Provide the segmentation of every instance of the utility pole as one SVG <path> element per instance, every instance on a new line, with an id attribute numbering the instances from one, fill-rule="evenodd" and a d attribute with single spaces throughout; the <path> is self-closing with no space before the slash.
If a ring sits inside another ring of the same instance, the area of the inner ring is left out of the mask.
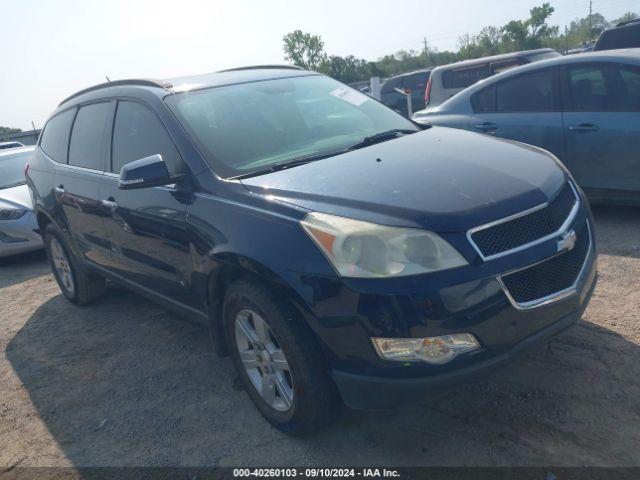
<path id="1" fill-rule="evenodd" d="M 593 28 L 591 16 L 593 13 L 593 0 L 589 0 L 589 40 L 592 40 L 593 38 Z"/>
<path id="2" fill-rule="evenodd" d="M 564 29 L 565 45 L 565 55 L 568 51 L 568 28 L 566 24 L 565 25 Z"/>
<path id="3" fill-rule="evenodd" d="M 425 37 L 423 38 L 424 46 L 424 52 L 425 60 L 429 63 L 428 45 L 427 38 Z"/>

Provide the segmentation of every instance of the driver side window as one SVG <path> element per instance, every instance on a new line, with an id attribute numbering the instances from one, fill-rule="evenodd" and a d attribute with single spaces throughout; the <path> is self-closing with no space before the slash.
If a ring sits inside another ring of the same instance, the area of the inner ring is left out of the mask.
<path id="1" fill-rule="evenodd" d="M 131 101 L 119 101 L 117 108 L 113 133 L 111 172 L 118 173 L 125 164 L 155 154 L 160 154 L 165 162 L 170 173 L 182 173 L 183 169 L 181 160 L 177 150 L 161 122 L 155 114 L 142 104 Z"/>

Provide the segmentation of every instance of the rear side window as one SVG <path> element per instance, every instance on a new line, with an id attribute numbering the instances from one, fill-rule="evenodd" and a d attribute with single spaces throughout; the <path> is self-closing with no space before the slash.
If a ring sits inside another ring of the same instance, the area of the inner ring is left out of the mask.
<path id="1" fill-rule="evenodd" d="M 495 112 L 495 85 L 492 85 L 474 94 L 471 98 L 471 102 L 475 113 L 488 113 Z"/>
<path id="2" fill-rule="evenodd" d="M 522 60 L 518 59 L 511 59 L 513 60 L 508 60 L 497 62 L 491 63 L 492 74 L 494 75 L 502 72 L 522 65 L 523 64 Z"/>
<path id="3" fill-rule="evenodd" d="M 538 112 L 559 111 L 557 91 L 554 70 L 543 70 L 522 75 L 501 82 L 496 85 L 496 112 Z"/>
<path id="4" fill-rule="evenodd" d="M 447 89 L 461 88 L 465 88 L 472 85 L 485 78 L 488 78 L 491 74 L 489 64 L 484 64 L 478 66 L 445 71 L 442 76 L 443 87 Z"/>
<path id="5" fill-rule="evenodd" d="M 77 109 L 69 109 L 51 118 L 47 123 L 40 139 L 40 147 L 47 155 L 51 159 L 59 163 L 66 163 L 69 138 L 71 127 Z"/>
<path id="6" fill-rule="evenodd" d="M 155 154 L 160 154 L 167 165 L 168 169 L 171 173 L 179 173 L 181 163 L 177 151 L 161 122 L 153 112 L 143 105 L 136 102 L 126 101 L 120 101 L 117 108 L 113 134 L 112 155 L 112 172 L 119 173 L 124 164 Z"/>
<path id="7" fill-rule="evenodd" d="M 424 93 L 429 74 L 425 72 L 421 72 L 405 76 L 403 80 L 403 88 L 408 89 L 412 92 L 417 91 Z"/>
<path id="8" fill-rule="evenodd" d="M 401 88 L 402 84 L 402 77 L 393 77 L 384 82 L 384 83 L 381 88 L 381 93 L 390 93 L 395 92 L 396 87 L 397 88 Z"/>
<path id="9" fill-rule="evenodd" d="M 571 101 L 568 110 L 573 111 L 612 112 L 640 111 L 640 68 L 615 64 L 594 64 L 590 65 L 572 67 L 568 71 L 569 96 Z"/>
<path id="10" fill-rule="evenodd" d="M 527 63 L 531 63 L 543 60 L 559 57 L 561 56 L 561 54 L 555 51 L 548 51 L 550 52 L 546 52 L 530 55 L 526 57 L 525 58 L 525 59 Z"/>
<path id="11" fill-rule="evenodd" d="M 604 50 L 630 48 L 640 47 L 640 24 L 637 25 L 627 26 L 604 31 L 601 35 L 597 42 L 595 50 Z"/>
<path id="12" fill-rule="evenodd" d="M 77 166 L 94 170 L 103 171 L 104 167 L 105 151 L 105 135 L 111 110 L 111 104 L 107 102 L 85 105 L 79 109 L 74 123 L 69 148 L 69 165 Z"/>
<path id="13" fill-rule="evenodd" d="M 623 67 L 620 71 L 623 85 L 622 93 L 626 95 L 626 100 L 623 100 L 623 104 L 628 106 L 630 111 L 640 111 L 640 68 Z"/>

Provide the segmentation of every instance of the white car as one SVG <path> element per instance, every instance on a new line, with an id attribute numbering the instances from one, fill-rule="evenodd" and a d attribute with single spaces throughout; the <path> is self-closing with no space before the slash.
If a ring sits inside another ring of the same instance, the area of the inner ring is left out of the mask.
<path id="1" fill-rule="evenodd" d="M 7 149 L 15 148 L 17 147 L 21 147 L 25 146 L 21 143 L 16 141 L 11 141 L 7 142 L 0 142 L 0 150 Z"/>
<path id="2" fill-rule="evenodd" d="M 462 61 L 437 67 L 432 70 L 425 91 L 425 109 L 428 110 L 441 104 L 456 94 L 479 81 L 511 68 L 547 59 L 562 56 L 557 52 L 548 48 L 517 52 Z"/>
<path id="3" fill-rule="evenodd" d="M 32 202 L 24 174 L 25 167 L 35 148 L 31 146 L 8 149 L 0 152 L 0 258 L 20 253 L 36 250 L 43 248 L 42 238 L 39 232 L 35 214 L 32 208 Z"/>

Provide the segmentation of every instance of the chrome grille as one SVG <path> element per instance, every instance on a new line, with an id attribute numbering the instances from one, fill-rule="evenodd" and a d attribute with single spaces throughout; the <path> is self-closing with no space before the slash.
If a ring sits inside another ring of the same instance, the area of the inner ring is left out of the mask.
<path id="1" fill-rule="evenodd" d="M 505 291 L 514 305 L 519 308 L 531 308 L 539 305 L 547 300 L 554 300 L 573 290 L 589 257 L 591 249 L 591 235 L 587 223 L 577 231 L 577 240 L 573 249 L 561 253 L 539 263 L 502 276 L 500 280 Z"/>
<path id="2" fill-rule="evenodd" d="M 555 197 L 547 203 L 505 219 L 472 229 L 468 233 L 469 240 L 484 260 L 489 260 L 496 257 L 508 254 L 546 240 L 563 231 L 573 218 L 578 207 L 578 195 L 568 181 Z"/>

